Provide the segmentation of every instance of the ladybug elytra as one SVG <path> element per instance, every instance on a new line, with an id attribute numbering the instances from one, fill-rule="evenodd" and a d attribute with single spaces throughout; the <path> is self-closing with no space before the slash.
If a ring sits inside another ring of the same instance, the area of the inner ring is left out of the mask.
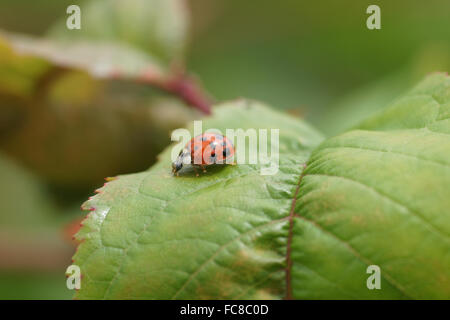
<path id="1" fill-rule="evenodd" d="M 191 163 L 198 177 L 198 174 L 195 168 L 200 167 L 204 172 L 207 170 L 203 167 L 214 164 L 225 164 L 227 159 L 231 158 L 235 152 L 232 142 L 226 137 L 222 135 L 214 133 L 204 133 L 191 139 L 180 152 L 176 160 L 172 164 L 172 172 L 177 174 L 180 171 L 184 164 Z"/>

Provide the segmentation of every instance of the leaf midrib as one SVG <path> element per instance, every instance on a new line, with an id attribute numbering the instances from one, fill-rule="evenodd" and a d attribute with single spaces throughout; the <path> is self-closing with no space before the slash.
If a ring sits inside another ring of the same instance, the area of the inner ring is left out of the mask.
<path id="1" fill-rule="evenodd" d="M 292 247 L 293 227 L 296 202 L 297 200 L 301 182 L 305 174 L 306 167 L 306 163 L 302 165 L 303 169 L 298 182 L 294 193 L 292 202 L 289 214 L 287 218 L 289 219 L 289 226 L 287 242 L 286 255 L 286 270 L 285 274 L 286 288 L 286 294 L 285 299 L 290 301 L 293 297 L 292 286 L 292 254 L 291 256 Z"/>

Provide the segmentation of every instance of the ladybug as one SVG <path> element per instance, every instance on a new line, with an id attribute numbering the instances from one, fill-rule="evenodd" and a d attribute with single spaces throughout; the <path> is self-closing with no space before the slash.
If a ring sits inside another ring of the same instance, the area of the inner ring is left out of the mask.
<path id="1" fill-rule="evenodd" d="M 203 167 L 214 164 L 225 164 L 227 159 L 232 158 L 235 152 L 232 142 L 226 137 L 222 135 L 213 133 L 204 133 L 191 139 L 180 152 L 176 160 L 172 164 L 172 172 L 178 175 L 178 171 L 180 171 L 184 164 L 191 163 L 198 177 L 198 174 L 196 168 L 201 167 L 204 173 L 207 170 Z"/>

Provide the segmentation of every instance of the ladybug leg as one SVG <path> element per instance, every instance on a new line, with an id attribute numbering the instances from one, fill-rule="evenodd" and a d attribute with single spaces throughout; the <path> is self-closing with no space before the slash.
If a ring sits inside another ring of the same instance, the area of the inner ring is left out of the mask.
<path id="1" fill-rule="evenodd" d="M 199 174 L 197 170 L 196 166 L 192 166 L 196 175 L 196 177 L 199 177 Z"/>

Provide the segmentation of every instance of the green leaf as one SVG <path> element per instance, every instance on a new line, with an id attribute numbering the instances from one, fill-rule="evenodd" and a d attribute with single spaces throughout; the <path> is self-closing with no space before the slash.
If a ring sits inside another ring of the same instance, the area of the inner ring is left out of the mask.
<path id="1" fill-rule="evenodd" d="M 17 96 L 28 96 L 35 90 L 35 86 L 37 79 L 47 72 L 50 67 L 49 63 L 41 59 L 34 57 L 18 55 L 13 49 L 5 37 L 3 33 L 0 33 L 0 93 L 5 93 Z"/>
<path id="2" fill-rule="evenodd" d="M 448 189 L 450 182 L 450 78 L 442 74 L 437 74 L 428 78 L 408 94 L 377 115 L 365 121 L 355 129 L 326 141 L 312 154 L 300 186 L 295 213 L 299 217 L 293 221 L 292 251 L 292 296 L 296 298 L 387 298 L 448 299 L 450 295 L 450 218 L 448 211 L 450 200 Z M 381 267 L 382 290 L 367 290 L 365 283 L 368 276 L 365 272 L 367 266 L 374 264 Z"/>
<path id="3" fill-rule="evenodd" d="M 170 148 L 161 155 L 160 162 L 147 172 L 119 177 L 111 182 L 83 206 L 89 210 L 95 210 L 85 222 L 79 237 L 86 240 L 81 244 L 74 260 L 81 268 L 84 279 L 77 298 L 239 298 L 275 298 L 283 295 L 284 255 L 289 213 L 298 178 L 313 146 L 317 145 L 322 138 L 317 132 L 304 123 L 275 112 L 257 103 L 239 101 L 222 105 L 214 109 L 214 117 L 203 121 L 203 128 L 217 128 L 225 132 L 225 128 L 280 128 L 280 166 L 278 175 L 262 176 L 259 171 L 259 165 L 239 165 L 212 169 L 198 178 L 191 172 L 176 178 L 171 174 Z M 259 289 L 260 284 L 271 288 Z"/>
<path id="4" fill-rule="evenodd" d="M 450 228 L 448 187 L 450 183 L 449 161 L 450 141 L 450 78 L 436 73 L 391 106 L 354 129 L 317 145 L 323 139 L 305 123 L 274 112 L 256 103 L 233 102 L 216 107 L 213 117 L 205 120 L 204 128 L 280 128 L 280 171 L 274 176 L 260 176 L 259 165 L 241 165 L 216 168 L 197 178 L 190 171 L 176 178 L 170 172 L 170 148 L 161 155 L 160 162 L 146 172 L 117 177 L 84 204 L 85 209 L 92 210 L 77 237 L 84 240 L 74 258 L 84 276 L 77 298 L 171 299 L 205 299 L 209 298 L 258 299 L 269 298 L 402 299 L 417 298 L 450 299 L 450 247 L 449 238 Z M 378 265 L 381 269 L 381 290 L 369 290 L 366 285 L 368 265 Z"/>
<path id="5" fill-rule="evenodd" d="M 125 43 L 114 43 L 98 40 L 97 41 L 82 39 L 75 41 L 66 39 L 60 40 L 52 40 L 4 32 L 0 32 L 0 40 L 13 49 L 19 61 L 13 61 L 15 65 L 21 65 L 23 69 L 27 69 L 25 64 L 20 59 L 28 61 L 33 59 L 38 61 L 43 59 L 52 65 L 64 68 L 86 71 L 94 77 L 99 78 L 113 78 L 119 76 L 122 78 L 139 79 L 139 77 L 154 78 L 159 78 L 166 75 L 167 69 L 158 59 L 149 54 L 143 52 L 131 47 Z M 8 62 L 8 65 L 13 64 L 2 56 L 3 63 Z"/>
<path id="6" fill-rule="evenodd" d="M 173 61 L 182 59 L 187 41 L 188 18 L 188 8 L 184 1 L 180 0 L 90 0 L 81 5 L 81 30 L 69 30 L 66 26 L 66 16 L 51 28 L 50 35 L 57 39 L 106 41 L 116 43 L 130 45 L 143 50 L 167 64 Z"/>

